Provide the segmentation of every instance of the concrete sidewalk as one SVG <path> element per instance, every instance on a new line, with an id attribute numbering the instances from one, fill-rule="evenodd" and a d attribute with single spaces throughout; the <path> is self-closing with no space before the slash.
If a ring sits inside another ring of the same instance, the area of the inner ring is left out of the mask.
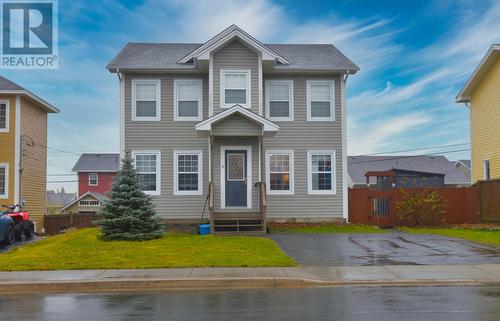
<path id="1" fill-rule="evenodd" d="M 66 292 L 135 291 L 199 289 L 311 287 L 332 286 L 386 286 L 465 285 L 500 284 L 500 264 L 485 264 L 479 265 L 374 266 L 299 267 L 295 268 L 196 268 L 174 269 L 110 270 L 31 271 L 27 272 L 0 272 L 0 293 Z"/>

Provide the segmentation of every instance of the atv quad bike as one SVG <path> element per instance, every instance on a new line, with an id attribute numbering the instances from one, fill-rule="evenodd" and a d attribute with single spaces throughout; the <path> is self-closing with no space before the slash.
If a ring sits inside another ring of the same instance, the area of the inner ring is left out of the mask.
<path id="1" fill-rule="evenodd" d="M 3 205 L 4 208 L 7 208 L 7 211 L 4 211 L 3 215 L 10 217 L 12 219 L 13 229 L 15 241 L 23 241 L 34 238 L 34 223 L 30 220 L 29 211 L 16 211 L 16 208 L 20 208 L 19 205 L 12 205 L 7 206 Z"/>

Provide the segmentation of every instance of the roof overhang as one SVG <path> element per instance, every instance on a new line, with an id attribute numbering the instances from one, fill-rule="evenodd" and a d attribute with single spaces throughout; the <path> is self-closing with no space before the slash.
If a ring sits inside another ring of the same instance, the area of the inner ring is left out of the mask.
<path id="1" fill-rule="evenodd" d="M 275 133 L 279 131 L 279 126 L 276 124 L 249 110 L 250 109 L 245 108 L 240 105 L 235 105 L 195 125 L 195 130 L 200 131 L 210 132 L 212 130 L 212 126 L 217 123 L 222 121 L 227 118 L 233 115 L 238 114 L 262 126 L 262 133 Z"/>
<path id="2" fill-rule="evenodd" d="M 212 52 L 223 46 L 235 38 L 237 38 L 243 42 L 248 46 L 253 48 L 261 54 L 263 61 L 277 61 L 283 64 L 290 64 L 287 60 L 244 31 L 235 25 L 232 25 L 209 40 L 204 44 L 178 61 L 178 63 L 186 63 L 194 59 L 199 60 L 209 60 Z"/>
<path id="3" fill-rule="evenodd" d="M 51 113 L 58 113 L 59 109 L 49 103 L 36 95 L 27 90 L 0 90 L 0 94 L 13 95 L 22 95 L 30 99 L 39 105 L 48 112 Z"/>
<path id="4" fill-rule="evenodd" d="M 495 44 L 490 47 L 488 51 L 469 78 L 456 97 L 456 103 L 466 103 L 470 102 L 471 96 L 473 89 L 477 86 L 491 66 L 500 56 L 500 44 Z"/>
<path id="5" fill-rule="evenodd" d="M 96 200 L 102 203 L 104 199 L 100 199 L 102 198 L 97 196 L 92 192 L 89 191 L 84 194 L 77 198 L 76 198 L 67 204 L 62 208 L 61 207 L 61 211 L 63 211 L 71 206 L 82 199 L 88 196 L 91 196 Z"/>

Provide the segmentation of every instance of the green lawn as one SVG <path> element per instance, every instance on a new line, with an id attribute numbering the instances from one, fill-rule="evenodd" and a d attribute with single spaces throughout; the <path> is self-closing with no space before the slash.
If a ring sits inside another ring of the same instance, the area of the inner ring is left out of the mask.
<path id="1" fill-rule="evenodd" d="M 159 268 L 204 267 L 273 267 L 296 266 L 295 261 L 284 253 L 273 240 L 257 237 L 214 236 L 203 236 L 187 234 L 167 234 L 161 239 L 141 242 L 121 241 L 103 241 L 98 238 L 100 231 L 94 228 L 74 231 L 52 237 L 16 248 L 0 255 L 0 270 L 7 271 L 36 270 L 89 269 L 126 269 Z"/>
<path id="2" fill-rule="evenodd" d="M 457 228 L 398 228 L 401 230 L 409 233 L 430 234 L 434 234 L 452 237 L 462 238 L 463 239 L 486 244 L 500 246 L 500 230 L 477 229 Z"/>
<path id="3" fill-rule="evenodd" d="M 365 225 L 361 225 L 349 224 L 341 225 L 333 223 L 323 223 L 311 224 L 273 224 L 269 225 L 269 229 L 271 233 L 385 233 L 385 230 L 372 226 Z"/>

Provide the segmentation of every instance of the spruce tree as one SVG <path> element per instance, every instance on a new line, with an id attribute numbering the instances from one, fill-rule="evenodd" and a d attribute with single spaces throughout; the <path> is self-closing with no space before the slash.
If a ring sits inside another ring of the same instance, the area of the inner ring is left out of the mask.
<path id="1" fill-rule="evenodd" d="M 128 154 L 122 161 L 122 168 L 115 179 L 109 193 L 110 200 L 105 203 L 101 212 L 102 220 L 97 221 L 96 224 L 101 227 L 103 240 L 147 240 L 159 238 L 164 234 L 164 227 L 156 213 L 150 196 L 146 195 L 141 189 L 139 183 L 138 176 L 133 164 L 132 158 Z"/>

